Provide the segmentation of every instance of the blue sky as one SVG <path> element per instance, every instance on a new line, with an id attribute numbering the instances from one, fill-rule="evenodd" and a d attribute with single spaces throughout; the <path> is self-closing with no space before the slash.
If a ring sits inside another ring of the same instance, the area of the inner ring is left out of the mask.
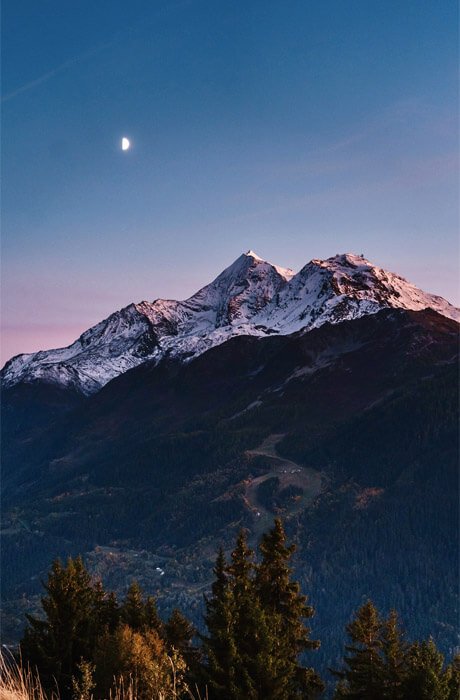
<path id="1" fill-rule="evenodd" d="M 109 1 L 3 0 L 2 148 L 3 152 L 2 234 L 3 361 L 13 354 L 68 344 L 85 329 L 131 301 L 161 297 L 185 298 L 220 272 L 249 247 L 271 262 L 297 270 L 312 258 L 325 258 L 340 252 L 362 253 L 375 262 L 458 304 L 457 45 L 457 2 L 413 0 L 257 0 Z M 123 135 L 131 139 L 132 149 L 123 153 L 119 147 Z"/>

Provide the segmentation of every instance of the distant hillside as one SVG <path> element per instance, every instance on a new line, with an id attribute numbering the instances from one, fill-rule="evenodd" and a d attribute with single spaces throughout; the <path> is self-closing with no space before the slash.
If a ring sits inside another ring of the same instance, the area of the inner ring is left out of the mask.
<path id="1" fill-rule="evenodd" d="M 199 626 L 203 593 L 209 585 L 215 553 L 220 541 L 229 549 L 239 528 L 246 528 L 252 545 L 276 515 L 282 515 L 289 537 L 297 543 L 296 575 L 317 613 L 312 623 L 314 636 L 324 641 L 318 653 L 319 666 L 336 665 L 343 650 L 344 626 L 367 595 L 385 612 L 396 606 L 414 639 L 432 634 L 447 656 L 458 642 L 456 628 L 458 582 L 457 397 L 458 376 L 457 323 L 432 311 L 383 310 L 378 313 L 285 336 L 232 338 L 184 364 L 176 359 L 145 363 L 117 377 L 96 394 L 59 409 L 60 394 L 36 393 L 32 405 L 19 386 L 3 391 L 8 433 L 4 438 L 3 537 L 4 642 L 17 638 L 23 611 L 33 604 L 40 590 L 39 580 L 53 558 L 81 552 L 93 572 L 101 575 L 106 586 L 122 591 L 135 575 L 144 590 L 159 597 L 160 611 L 167 612 L 177 603 Z M 40 402 L 46 420 L 40 422 Z"/>

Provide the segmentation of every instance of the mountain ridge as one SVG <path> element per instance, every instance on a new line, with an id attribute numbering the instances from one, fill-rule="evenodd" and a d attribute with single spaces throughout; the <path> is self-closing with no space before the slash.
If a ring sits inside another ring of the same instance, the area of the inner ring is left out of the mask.
<path id="1" fill-rule="evenodd" d="M 158 299 L 152 302 L 131 303 L 86 331 L 68 347 L 15 356 L 6 363 L 0 374 L 4 388 L 23 383 L 43 382 L 67 388 L 85 395 L 93 394 L 113 378 L 148 360 L 157 362 L 164 357 L 177 357 L 184 362 L 237 335 L 264 337 L 274 334 L 287 335 L 302 329 L 316 328 L 327 322 L 337 323 L 377 312 L 383 308 L 400 308 L 417 311 L 429 307 L 449 318 L 460 321 L 460 311 L 440 297 L 423 292 L 400 276 L 378 267 L 361 256 L 348 253 L 334 256 L 325 260 L 313 259 L 297 272 L 268 263 L 251 250 L 241 255 L 211 282 L 184 301 Z"/>
<path id="2" fill-rule="evenodd" d="M 3 588 L 7 609 L 5 641 L 13 640 L 24 596 L 39 596 L 39 582 L 53 557 L 83 554 L 107 585 L 121 590 L 128 577 L 136 578 L 145 591 L 158 597 L 163 610 L 178 606 L 199 625 L 202 593 L 210 581 L 214 552 L 221 542 L 226 548 L 240 527 L 246 529 L 252 547 L 263 529 L 278 512 L 298 546 L 295 575 L 314 600 L 324 652 L 317 657 L 326 669 L 341 647 L 344 626 L 363 596 L 370 596 L 385 611 L 397 602 L 413 636 L 435 634 L 446 654 L 456 644 L 455 627 L 458 501 L 457 497 L 458 323 L 430 310 L 416 311 L 389 308 L 341 323 L 325 323 L 315 329 L 267 337 L 236 336 L 185 363 L 165 356 L 160 362 L 148 361 L 119 376 L 95 393 L 38 425 L 34 416 L 29 428 L 9 432 L 8 421 L 3 420 Z M 32 397 L 40 420 L 44 413 L 43 397 L 33 395 L 39 384 L 22 385 L 22 405 L 29 411 Z M 276 459 L 261 448 L 276 437 Z M 261 484 L 275 484 L 272 501 L 266 499 Z M 288 491 L 293 478 L 299 497 Z M 291 462 L 300 472 L 284 473 Z M 158 565 L 166 573 L 160 578 L 155 572 Z M 3 400 L 8 405 L 10 389 Z"/>

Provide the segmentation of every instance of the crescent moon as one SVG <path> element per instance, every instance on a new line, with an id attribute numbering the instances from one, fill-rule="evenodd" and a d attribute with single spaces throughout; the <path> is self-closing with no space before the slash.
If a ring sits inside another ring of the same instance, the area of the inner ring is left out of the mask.
<path id="1" fill-rule="evenodd" d="M 129 149 L 130 147 L 130 142 L 128 138 L 124 137 L 122 139 L 121 146 L 123 151 L 125 151 Z"/>

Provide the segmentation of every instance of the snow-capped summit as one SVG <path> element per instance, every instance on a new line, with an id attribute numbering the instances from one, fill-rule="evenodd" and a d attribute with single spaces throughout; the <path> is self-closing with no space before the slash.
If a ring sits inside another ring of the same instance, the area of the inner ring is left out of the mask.
<path id="1" fill-rule="evenodd" d="M 294 274 L 292 270 L 278 267 L 263 260 L 251 251 L 240 256 L 212 282 L 204 287 L 183 303 L 197 312 L 205 308 L 214 310 L 216 315 L 211 321 L 217 327 L 233 324 L 239 320 L 247 320 L 267 305 L 273 297 Z"/>
<path id="2" fill-rule="evenodd" d="M 297 331 L 304 327 L 313 328 L 328 322 L 336 323 L 376 312 L 385 307 L 419 310 L 429 307 L 447 317 L 460 321 L 460 311 L 441 297 L 425 293 L 400 276 L 378 267 L 362 256 L 346 253 L 323 260 L 313 259 L 298 272 L 266 311 L 266 317 L 271 319 L 272 328 L 284 333 Z"/>
<path id="3" fill-rule="evenodd" d="M 85 332 L 69 347 L 13 357 L 1 371 L 3 386 L 8 387 L 18 383 L 39 381 L 71 387 L 84 394 L 94 393 L 112 378 L 147 360 L 159 360 L 166 355 L 178 357 L 185 361 L 236 335 L 266 336 L 274 333 L 287 334 L 302 329 L 311 329 L 327 322 L 336 323 L 376 312 L 385 307 L 419 310 L 430 307 L 442 315 L 460 321 L 460 311 L 440 297 L 425 293 L 398 275 L 377 267 L 361 256 L 347 253 L 324 260 L 313 259 L 297 273 L 267 262 L 250 250 L 241 255 L 209 284 L 184 301 L 167 300 L 145 301 L 127 306 Z"/>

